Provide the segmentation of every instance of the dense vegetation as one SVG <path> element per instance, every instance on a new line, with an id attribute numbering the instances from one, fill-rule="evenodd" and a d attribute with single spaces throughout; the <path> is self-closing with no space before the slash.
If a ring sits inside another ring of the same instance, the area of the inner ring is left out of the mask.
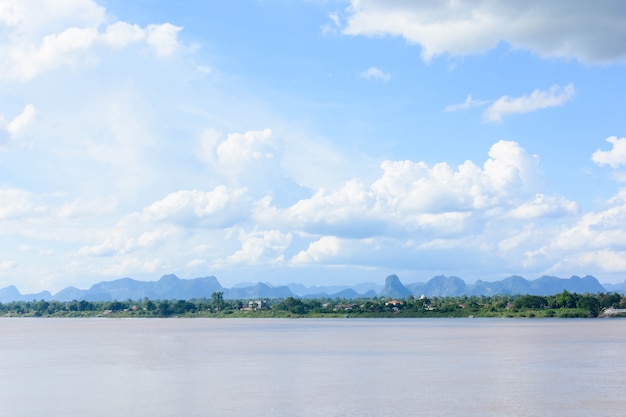
<path id="1" fill-rule="evenodd" d="M 64 302 L 52 301 L 42 301 L 0 303 L 0 316 L 11 317 L 346 317 L 525 317 L 550 317 L 573 318 L 599 317 L 607 308 L 626 309 L 626 297 L 616 293 L 580 294 L 565 291 L 553 296 L 539 296 L 533 295 L 511 296 L 449 297 L 415 298 L 411 296 L 402 300 L 393 300 L 388 298 L 338 299 L 303 299 L 292 297 L 273 300 L 225 300 L 221 292 L 214 293 L 211 299 L 173 300 L 110 301 L 90 302 L 85 300 Z M 626 316 L 624 311 L 617 316 Z"/>

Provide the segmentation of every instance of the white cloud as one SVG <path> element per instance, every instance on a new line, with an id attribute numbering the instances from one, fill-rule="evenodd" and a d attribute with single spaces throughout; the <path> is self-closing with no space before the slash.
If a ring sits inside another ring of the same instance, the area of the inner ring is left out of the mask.
<path id="1" fill-rule="evenodd" d="M 579 269 L 592 267 L 607 272 L 621 272 L 626 270 L 626 251 L 622 250 L 615 250 L 607 248 L 600 250 L 587 252 L 574 259 L 568 259 L 569 262 L 572 268 Z"/>
<path id="2" fill-rule="evenodd" d="M 36 119 L 38 114 L 37 110 L 33 104 L 27 104 L 22 112 L 10 121 L 6 122 L 4 116 L 0 115 L 0 131 L 4 130 L 8 133 L 11 140 L 16 140 L 28 131 Z"/>
<path id="3" fill-rule="evenodd" d="M 140 220 L 146 222 L 171 222 L 186 226 L 190 226 L 199 223 L 204 226 L 217 227 L 226 227 L 238 220 L 245 217 L 246 208 L 249 204 L 246 194 L 247 190 L 243 188 L 231 190 L 224 186 L 219 186 L 208 192 L 197 190 L 181 190 L 170 194 L 145 208 L 141 213 Z"/>
<path id="4" fill-rule="evenodd" d="M 325 24 L 321 26 L 322 33 L 325 35 L 337 34 L 341 33 L 341 29 L 342 25 L 341 23 L 341 19 L 338 13 L 332 12 L 327 15 L 331 22 Z"/>
<path id="5" fill-rule="evenodd" d="M 33 236 L 70 235 L 76 249 L 68 252 L 55 246 L 53 258 L 62 258 L 83 274 L 121 276 L 186 270 L 200 273 L 221 271 L 253 265 L 257 268 L 331 266 L 356 268 L 389 267 L 397 271 L 420 264 L 451 269 L 453 264 L 499 261 L 494 268 L 510 263 L 521 274 L 520 268 L 556 268 L 561 256 L 570 252 L 582 254 L 598 253 L 608 259 L 626 239 L 619 226 L 626 221 L 623 195 L 614 197 L 606 211 L 580 216 L 577 204 L 562 197 L 543 194 L 542 170 L 537 157 L 512 141 L 498 141 L 490 149 L 482 166 L 468 160 L 455 168 L 444 162 L 431 165 L 418 161 L 383 161 L 378 179 L 367 181 L 357 178 L 334 190 L 319 189 L 313 194 L 283 208 L 276 206 L 269 194 L 257 200 L 245 187 L 220 185 L 208 190 L 184 189 L 170 193 L 125 216 L 117 224 L 106 222 L 83 231 L 81 217 L 96 218 L 102 213 L 113 219 L 118 206 L 115 199 L 85 200 L 56 196 L 54 205 L 47 198 L 19 190 L 3 190 L 0 195 L 0 219 L 4 233 L 27 233 L 13 226 L 9 230 L 4 226 L 18 218 L 43 219 L 32 227 L 46 228 Z M 206 138 L 215 165 L 222 157 L 237 167 L 240 163 L 273 160 L 271 134 L 258 131 L 254 133 L 222 136 L 217 132 L 208 132 Z M 52 253 L 49 246 L 36 244 L 30 252 Z M 216 151 L 219 145 L 227 142 L 221 157 Z M 18 256 L 16 270 L 23 264 Z M 614 256 L 612 265 L 619 265 Z M 558 268 L 568 268 L 564 262 Z"/>
<path id="6" fill-rule="evenodd" d="M 626 46 L 621 40 L 626 37 L 626 6 L 619 0 L 611 0 L 598 3 L 578 2 L 547 2 L 539 0 L 530 0 L 522 2 L 476 0 L 440 2 L 415 2 L 400 0 L 352 0 L 348 9 L 343 33 L 350 35 L 378 36 L 383 35 L 401 36 L 409 42 L 421 45 L 423 59 L 428 60 L 440 54 L 463 55 L 483 53 L 493 48 L 502 41 L 508 42 L 513 48 L 528 50 L 544 57 L 573 58 L 589 62 L 604 62 L 626 59 Z"/>
<path id="7" fill-rule="evenodd" d="M 261 131 L 250 131 L 242 134 L 236 133 L 228 135 L 226 140 L 222 141 L 216 148 L 216 153 L 221 163 L 232 168 L 240 169 L 248 163 L 259 160 L 270 159 L 274 157 L 276 150 L 275 140 L 272 136 L 272 132 L 269 128 Z"/>
<path id="8" fill-rule="evenodd" d="M 299 252 L 292 260 L 295 264 L 307 264 L 323 262 L 339 254 L 341 249 L 341 240 L 334 236 L 324 236 L 318 240 L 310 243 L 307 249 Z"/>
<path id="9" fill-rule="evenodd" d="M 463 103 L 446 106 L 444 110 L 446 112 L 452 112 L 460 110 L 465 110 L 473 108 L 483 106 L 489 102 L 485 100 L 478 100 L 472 98 L 471 94 L 468 94 L 467 98 Z"/>
<path id="10" fill-rule="evenodd" d="M 257 200 L 251 197 L 245 188 L 216 187 L 210 191 L 182 190 L 171 193 L 136 212 L 126 216 L 110 231 L 103 231 L 92 238 L 96 243 L 84 245 L 80 254 L 97 258 L 114 256 L 123 259 L 158 259 L 161 268 L 169 264 L 187 265 L 191 268 L 222 268 L 246 265 L 264 266 L 287 265 L 344 265 L 363 266 L 411 263 L 418 252 L 441 253 L 451 251 L 481 251 L 481 245 L 497 245 L 498 230 L 511 218 L 524 220 L 569 215 L 576 207 L 565 199 L 537 194 L 542 185 L 539 161 L 514 142 L 501 141 L 493 145 L 482 168 L 469 161 L 454 169 L 444 163 L 429 166 L 423 162 L 403 161 L 386 161 L 381 164 L 382 175 L 369 185 L 356 178 L 335 191 L 318 190 L 315 194 L 284 208 L 275 207 L 269 195 Z M 229 145 L 240 144 L 227 152 L 234 162 L 263 160 L 265 153 L 256 154 L 248 145 L 269 136 L 258 133 L 251 135 L 233 135 Z M 531 234 L 514 244 L 501 244 L 511 251 L 528 244 Z M 509 224 L 510 232 L 502 240 L 515 234 L 515 227 Z M 213 132 L 207 140 L 213 144 L 217 135 Z"/>
<path id="11" fill-rule="evenodd" d="M 35 215 L 40 215 L 48 211 L 47 209 L 38 202 L 35 195 L 33 193 L 17 189 L 0 189 L 0 220 L 23 217 L 29 217 Z"/>
<path id="12" fill-rule="evenodd" d="M 369 67 L 368 69 L 360 73 L 359 76 L 362 78 L 369 79 L 367 80 L 375 79 L 379 79 L 383 81 L 388 82 L 392 77 L 392 75 L 383 71 L 378 68 L 374 67 Z"/>
<path id="13" fill-rule="evenodd" d="M 205 163 L 215 180 L 223 184 L 229 184 L 234 187 L 246 187 L 250 196 L 259 200 L 270 194 L 276 203 L 279 199 L 284 204 L 289 204 L 302 195 L 303 187 L 290 177 L 285 171 L 282 163 L 289 158 L 283 155 L 284 142 L 273 134 L 272 129 L 255 130 L 242 133 L 230 133 L 224 138 L 221 133 L 214 129 L 208 129 L 201 134 L 198 141 L 197 154 L 198 159 Z"/>
<path id="14" fill-rule="evenodd" d="M 239 236 L 242 243 L 241 249 L 229 256 L 226 261 L 229 264 L 241 264 L 252 265 L 261 263 L 265 264 L 270 263 L 284 263 L 284 251 L 288 248 L 292 241 L 292 237 L 291 233 L 284 233 L 278 230 L 270 230 L 268 231 L 254 231 L 250 233 L 243 233 Z"/>
<path id="15" fill-rule="evenodd" d="M 561 196 L 548 196 L 540 193 L 532 200 L 526 202 L 510 211 L 509 215 L 513 218 L 522 219 L 531 219 L 552 216 L 574 215 L 578 213 L 579 209 L 578 205 L 574 202 L 567 199 Z"/>
<path id="16" fill-rule="evenodd" d="M 89 199 L 85 198 L 71 199 L 64 193 L 39 194 L 14 188 L 0 189 L 0 235 L 12 236 L 12 235 L 57 242 L 79 242 L 84 241 L 87 235 L 97 228 L 97 224 L 106 221 L 107 216 L 113 213 L 117 203 L 114 198 L 101 198 Z M 32 246 L 24 244 L 19 248 L 25 250 Z"/>
<path id="17" fill-rule="evenodd" d="M 563 88 L 557 85 L 551 87 L 549 91 L 535 90 L 528 96 L 513 98 L 506 96 L 501 97 L 485 110 L 484 115 L 484 119 L 489 122 L 501 122 L 504 115 L 512 114 L 527 113 L 546 108 L 560 106 L 570 100 L 575 95 L 575 90 L 573 84 L 569 84 Z"/>
<path id="18" fill-rule="evenodd" d="M 613 145 L 611 150 L 605 151 L 599 149 L 594 152 L 591 159 L 599 165 L 609 165 L 613 168 L 617 168 L 621 165 L 626 165 L 626 138 L 619 138 L 612 136 L 605 140 Z"/>
<path id="19" fill-rule="evenodd" d="M 129 214 L 122 218 L 112 230 L 103 230 L 100 236 L 94 237 L 100 242 L 86 245 L 81 249 L 81 253 L 91 256 L 118 256 L 148 249 L 152 250 L 164 244 L 183 247 L 189 244 L 187 240 L 198 234 L 208 236 L 212 231 L 225 229 L 247 220 L 251 206 L 245 189 L 230 189 L 224 186 L 219 186 L 210 191 L 182 190 L 171 193 L 146 207 L 142 211 Z M 178 256 L 174 253 L 167 256 Z"/>
<path id="20" fill-rule="evenodd" d="M 287 209 L 283 216 L 286 221 L 311 233 L 330 234 L 346 237 L 368 237 L 380 235 L 403 235 L 411 231 L 420 231 L 432 236 L 464 233 L 475 216 L 486 216 L 492 209 L 508 211 L 518 209 L 515 213 L 519 217 L 532 215 L 538 217 L 568 213 L 573 209 L 567 200 L 545 196 L 531 203 L 543 186 L 542 171 L 537 157 L 529 154 L 515 142 L 499 141 L 490 148 L 489 157 L 482 168 L 468 161 L 454 169 L 444 162 L 429 166 L 425 162 L 402 161 L 384 161 L 381 165 L 383 175 L 368 187 L 360 180 L 349 181 L 341 189 L 331 192 L 320 190 L 311 198 L 303 199 Z"/>
<path id="21" fill-rule="evenodd" d="M 102 36 L 103 43 L 115 48 L 122 48 L 132 43 L 139 42 L 145 38 L 145 31 L 135 24 L 131 24 L 126 22 L 117 22 L 107 27 L 105 32 Z"/>
<path id="22" fill-rule="evenodd" d="M 621 190 L 618 194 L 609 200 L 605 208 L 599 211 L 586 213 L 576 219 L 572 224 L 564 225 L 554 233 L 552 237 L 537 246 L 526 254 L 528 262 L 542 263 L 549 266 L 548 270 L 557 272 L 565 270 L 573 271 L 591 268 L 609 273 L 623 272 L 626 268 L 624 260 L 626 236 L 626 232 L 623 227 L 626 222 L 626 190 Z"/>
<path id="23" fill-rule="evenodd" d="M 16 2 L 5 0 L 0 11 L 0 20 L 8 24 L 4 29 L 6 42 L 0 44 L 0 59 L 3 63 L 0 73 L 0 78 L 11 80 L 28 81 L 45 72 L 61 68 L 75 68 L 97 64 L 99 60 L 98 46 L 121 48 L 134 43 L 144 42 L 152 49 L 158 57 L 165 57 L 174 53 L 180 46 L 177 37 L 178 33 L 182 28 L 169 23 L 148 25 L 144 28 L 122 21 L 113 22 L 109 24 L 105 9 L 90 0 L 70 0 L 64 1 L 48 0 L 43 2 L 31 0 Z"/>
<path id="24" fill-rule="evenodd" d="M 93 245 L 87 245 L 81 248 L 79 252 L 83 255 L 101 257 L 122 256 L 138 252 L 143 250 L 156 251 L 159 245 L 163 244 L 169 241 L 180 241 L 183 234 L 179 227 L 169 224 L 153 225 L 149 228 L 142 228 L 127 224 L 129 217 L 127 217 L 113 230 L 109 232 L 107 237 L 100 243 Z"/>
<path id="25" fill-rule="evenodd" d="M 61 218 L 76 218 L 100 215 L 111 213 L 117 208 L 118 202 L 116 198 L 112 197 L 102 197 L 89 200 L 82 198 L 73 200 L 61 205 L 56 211 L 57 216 Z"/>
<path id="26" fill-rule="evenodd" d="M 177 38 L 178 32 L 182 30 L 182 27 L 175 26 L 166 22 L 165 24 L 155 25 L 149 25 L 146 30 L 147 43 L 154 48 L 157 56 L 164 57 L 171 55 L 178 49 L 179 43 Z"/>

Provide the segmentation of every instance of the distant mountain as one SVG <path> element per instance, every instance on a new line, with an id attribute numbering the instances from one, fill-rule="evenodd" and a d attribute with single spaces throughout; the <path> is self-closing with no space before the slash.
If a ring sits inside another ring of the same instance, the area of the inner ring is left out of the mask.
<path id="1" fill-rule="evenodd" d="M 474 295 L 478 296 L 485 295 L 489 296 L 494 295 L 531 294 L 531 282 L 522 277 L 518 276 L 512 276 L 499 281 L 489 282 L 478 280 L 472 285 L 468 291 L 468 295 Z"/>
<path id="2" fill-rule="evenodd" d="M 144 298 L 155 299 L 173 299 L 210 298 L 215 291 L 222 291 L 222 287 L 214 276 L 183 280 L 172 274 L 163 276 L 157 281 L 140 281 L 129 278 L 123 278 L 112 281 L 107 281 L 95 284 L 87 290 L 82 292 L 71 287 L 60 292 L 53 298 L 62 301 L 73 299 L 90 301 L 139 300 Z M 77 297 L 70 297 L 72 295 Z"/>
<path id="3" fill-rule="evenodd" d="M 382 297 L 397 298 L 405 298 L 412 294 L 410 290 L 401 283 L 397 275 L 393 274 L 388 276 L 385 281 L 385 286 L 378 295 Z"/>
<path id="4" fill-rule="evenodd" d="M 0 302 L 4 303 L 17 300 L 21 300 L 22 296 L 17 288 L 13 285 L 12 285 L 1 289 L 0 290 Z"/>
<path id="5" fill-rule="evenodd" d="M 467 285 L 463 280 L 457 277 L 436 276 L 427 282 L 423 288 L 423 294 L 429 296 L 458 296 L 466 294 L 467 290 Z"/>
<path id="6" fill-rule="evenodd" d="M 314 286 L 308 287 L 301 284 L 292 284 L 275 287 L 265 283 L 249 284 L 239 284 L 229 289 L 221 286 L 216 277 L 212 276 L 189 279 L 181 279 L 171 274 L 162 276 L 158 281 L 139 281 L 128 277 L 110 281 L 105 281 L 95 284 L 85 291 L 71 286 L 64 289 L 53 296 L 48 291 L 22 295 L 14 285 L 0 289 L 0 302 L 44 300 L 48 301 L 55 300 L 60 301 L 83 300 L 90 301 L 139 300 L 144 298 L 166 300 L 200 298 L 210 298 L 214 292 L 222 291 L 225 299 L 253 299 L 297 297 L 310 298 L 338 298 L 349 299 L 375 297 L 405 298 L 409 296 L 453 296 L 470 295 L 481 296 L 526 294 L 535 295 L 549 295 L 561 293 L 565 290 L 578 293 L 625 292 L 626 283 L 602 286 L 597 279 L 591 276 L 580 277 L 575 275 L 566 279 L 550 276 L 543 276 L 534 280 L 530 280 L 514 275 L 499 281 L 489 282 L 479 280 L 469 286 L 460 278 L 452 276 L 436 276 L 426 282 L 420 282 L 404 285 L 396 274 L 386 277 L 384 286 L 372 283 L 368 283 L 350 286 Z"/>
<path id="7" fill-rule="evenodd" d="M 19 291 L 15 286 L 11 285 L 0 290 L 0 302 L 4 303 L 14 301 L 29 301 L 38 300 L 50 301 L 54 298 L 49 291 L 43 291 L 39 293 L 22 295 Z"/>
<path id="8" fill-rule="evenodd" d="M 543 276 L 531 282 L 531 293 L 538 295 L 549 295 L 563 292 L 565 290 L 578 293 L 595 293 L 606 292 L 606 290 L 593 276 L 586 276 L 582 278 L 574 275 L 568 279 L 564 279 L 551 276 Z"/>
<path id="9" fill-rule="evenodd" d="M 282 298 L 293 297 L 294 295 L 287 286 L 271 287 L 268 285 L 263 283 L 259 283 L 254 286 L 239 288 L 224 289 L 224 299 L 249 299 Z"/>
<path id="10" fill-rule="evenodd" d="M 478 281 L 468 289 L 468 295 L 489 295 L 504 294 L 508 295 L 521 294 L 544 295 L 551 295 L 563 292 L 565 290 L 578 293 L 593 293 L 606 292 L 607 290 L 593 276 L 586 276 L 582 278 L 575 275 L 567 279 L 550 276 L 543 276 L 535 280 L 530 281 L 518 276 L 512 276 L 503 280 L 492 282 Z"/>
<path id="11" fill-rule="evenodd" d="M 624 294 L 626 294 L 626 281 L 624 282 L 619 284 L 615 284 L 603 283 L 602 285 L 607 291 L 614 292 L 618 292 Z"/>
<path id="12" fill-rule="evenodd" d="M 87 290 L 82 290 L 75 287 L 68 287 L 55 294 L 53 298 L 60 301 L 82 300 L 87 292 Z"/>
<path id="13" fill-rule="evenodd" d="M 383 286 L 375 283 L 364 283 L 353 285 L 314 286 L 307 286 L 297 283 L 291 283 L 287 285 L 295 295 L 305 298 L 337 297 L 342 299 L 342 297 L 336 295 L 348 289 L 351 289 L 361 296 L 370 292 L 373 291 L 375 296 L 382 290 Z"/>

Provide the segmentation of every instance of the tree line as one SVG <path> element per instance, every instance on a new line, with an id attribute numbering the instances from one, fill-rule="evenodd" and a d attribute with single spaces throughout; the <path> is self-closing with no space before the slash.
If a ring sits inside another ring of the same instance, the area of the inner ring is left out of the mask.
<path id="1" fill-rule="evenodd" d="M 470 296 L 452 297 L 417 297 L 410 296 L 405 299 L 394 299 L 382 297 L 357 299 L 323 298 L 308 299 L 289 297 L 283 299 L 239 300 L 225 300 L 222 292 L 215 292 L 210 299 L 204 298 L 185 300 L 155 300 L 97 301 L 75 300 L 65 302 L 40 300 L 0 303 L 0 316 L 9 317 L 346 317 L 541 317 L 598 317 L 607 309 L 626 309 L 626 297 L 617 293 L 579 294 L 565 291 L 551 296 L 525 295 Z M 622 311 L 621 316 L 626 316 Z"/>

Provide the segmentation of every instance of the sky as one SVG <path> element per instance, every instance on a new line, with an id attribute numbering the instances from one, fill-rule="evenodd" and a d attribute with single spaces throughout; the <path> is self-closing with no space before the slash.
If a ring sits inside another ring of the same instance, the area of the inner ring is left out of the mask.
<path id="1" fill-rule="evenodd" d="M 547 2 L 543 1 L 273 0 L 204 1 L 128 0 L 0 0 L 0 288 L 15 284 L 23 293 L 77 287 L 124 277 L 153 281 L 170 272 L 184 278 L 214 275 L 226 287 L 242 282 L 318 285 L 379 282 L 394 272 L 405 283 L 425 281 L 436 275 L 455 275 L 469 282 L 499 280 L 514 274 L 526 277 L 592 275 L 605 283 L 621 283 L 626 279 L 626 5 L 622 0 Z"/>

